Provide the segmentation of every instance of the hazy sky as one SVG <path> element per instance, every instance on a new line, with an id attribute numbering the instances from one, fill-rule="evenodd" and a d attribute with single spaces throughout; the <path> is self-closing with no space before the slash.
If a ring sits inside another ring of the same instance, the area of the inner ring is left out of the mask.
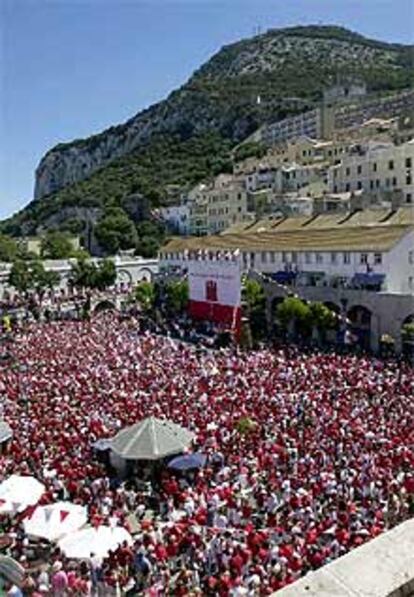
<path id="1" fill-rule="evenodd" d="M 412 0 L 103 0 L 0 0 L 0 218 L 11 214 L 32 198 L 35 168 L 43 154 L 55 144 L 88 135 L 125 120 L 144 107 L 160 99 L 186 80 L 194 70 L 224 44 L 253 35 L 256 29 L 320 22 L 347 26 L 365 35 L 385 40 L 412 43 L 413 21 Z"/>

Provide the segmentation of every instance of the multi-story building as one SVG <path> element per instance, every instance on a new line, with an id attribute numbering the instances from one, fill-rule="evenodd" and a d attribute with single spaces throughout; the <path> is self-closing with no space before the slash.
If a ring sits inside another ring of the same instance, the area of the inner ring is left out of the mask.
<path id="1" fill-rule="evenodd" d="M 346 287 L 368 285 L 375 280 L 377 289 L 397 294 L 412 293 L 414 289 L 414 238 L 413 209 L 402 208 L 396 212 L 384 209 L 357 213 L 270 219 L 254 225 L 246 225 L 244 229 L 199 239 L 174 239 L 163 248 L 160 258 L 164 264 L 179 265 L 185 258 L 184 251 L 210 250 L 215 251 L 239 249 L 242 255 L 244 267 L 266 273 L 289 272 L 301 277 L 304 284 L 319 281 L 324 284 L 339 283 Z"/>
<path id="2" fill-rule="evenodd" d="M 248 212 L 247 195 L 244 179 L 228 175 L 219 175 L 212 183 L 198 185 L 188 194 L 189 218 L 189 233 L 196 236 L 219 233 L 235 223 L 251 221 L 252 215 Z"/>
<path id="3" fill-rule="evenodd" d="M 272 145 L 287 140 L 305 136 L 316 138 L 322 138 L 322 116 L 320 108 L 316 108 L 297 115 L 286 118 L 266 126 L 262 127 L 260 134 L 260 140 L 267 145 Z"/>
<path id="4" fill-rule="evenodd" d="M 404 201 L 408 204 L 414 202 L 413 162 L 414 164 L 414 140 L 399 146 L 391 144 L 369 144 L 360 147 L 352 154 L 343 158 L 340 163 L 331 167 L 328 172 L 328 188 L 335 193 L 350 192 L 358 190 L 362 190 L 375 196 L 379 199 L 398 191 L 402 194 Z"/>
<path id="5" fill-rule="evenodd" d="M 166 207 L 159 210 L 159 214 L 161 218 L 172 232 L 185 236 L 189 234 L 190 230 L 190 209 L 188 204 L 184 203 L 184 204 Z"/>
<path id="6" fill-rule="evenodd" d="M 275 217 L 244 226 L 234 227 L 223 234 L 196 239 L 172 239 L 160 252 L 160 268 L 166 271 L 170 268 L 186 270 L 188 256 L 213 256 L 216 252 L 239 251 L 242 268 L 262 282 L 266 294 L 268 322 L 274 320 L 276 305 L 287 296 L 297 295 L 306 300 L 324 302 L 341 317 L 337 320 L 357 336 L 361 346 L 377 350 L 383 334 L 393 337 L 397 351 L 401 349 L 403 326 L 414 318 L 414 210 L 407 207 L 394 210 L 357 211 L 345 214 L 302 216 L 293 218 Z"/>
<path id="7" fill-rule="evenodd" d="M 386 96 L 365 96 L 363 88 L 358 85 L 345 87 L 337 86 L 331 94 L 329 90 L 325 93 L 324 101 L 313 109 L 261 127 L 251 138 L 270 146 L 289 140 L 304 136 L 316 139 L 332 139 L 336 133 L 351 128 L 355 128 L 372 119 L 407 118 L 414 110 L 414 91 L 410 90 Z"/>

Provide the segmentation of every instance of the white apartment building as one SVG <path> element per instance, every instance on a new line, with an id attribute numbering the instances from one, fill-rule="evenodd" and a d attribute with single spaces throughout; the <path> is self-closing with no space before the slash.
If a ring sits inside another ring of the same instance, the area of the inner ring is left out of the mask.
<path id="1" fill-rule="evenodd" d="M 269 230 L 261 232 L 249 232 L 248 227 L 245 232 L 206 237 L 201 239 L 174 239 L 163 248 L 160 254 L 160 267 L 177 266 L 184 268 L 188 252 L 240 250 L 244 271 L 252 270 L 273 275 L 275 280 L 284 283 L 294 279 L 297 286 L 329 286 L 408 295 L 414 291 L 414 225 L 398 225 L 382 226 L 378 225 L 337 228 L 278 230 Z"/>
<path id="2" fill-rule="evenodd" d="M 362 190 L 381 199 L 395 191 L 401 191 L 405 203 L 410 204 L 414 202 L 414 187 L 413 174 L 414 152 L 414 139 L 404 144 L 397 146 L 390 144 L 368 144 L 364 147 L 360 147 L 359 152 L 342 158 L 340 163 L 331 167 L 328 173 L 328 189 L 335 193 L 350 192 L 358 190 Z"/>
<path id="3" fill-rule="evenodd" d="M 318 165 L 302 165 L 294 162 L 290 164 L 286 164 L 281 167 L 281 171 L 280 178 L 276 181 L 275 190 L 279 192 L 286 192 L 297 191 L 302 188 L 316 182 L 320 181 L 325 182 L 327 174 L 326 173 L 326 169 Z"/>
<path id="4" fill-rule="evenodd" d="M 190 209 L 187 203 L 186 204 L 178 205 L 166 207 L 159 210 L 160 216 L 170 230 L 184 236 L 188 235 L 190 231 Z"/>
<path id="5" fill-rule="evenodd" d="M 322 138 L 322 114 L 320 108 L 316 108 L 297 115 L 289 117 L 261 128 L 260 135 L 260 140 L 267 145 L 273 145 L 279 142 L 299 137 L 306 136 L 313 138 Z"/>
<path id="6" fill-rule="evenodd" d="M 248 212 L 247 195 L 244 180 L 228 175 L 220 175 L 210 184 L 201 184 L 194 188 L 188 195 L 189 219 L 189 233 L 195 236 L 218 233 L 237 223 L 251 221 L 252 215 Z"/>

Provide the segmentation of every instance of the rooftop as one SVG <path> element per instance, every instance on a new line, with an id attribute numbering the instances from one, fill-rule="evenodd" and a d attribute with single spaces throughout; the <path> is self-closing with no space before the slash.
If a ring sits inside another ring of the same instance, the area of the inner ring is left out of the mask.
<path id="1" fill-rule="evenodd" d="M 175 238 L 169 241 L 162 250 L 169 252 L 180 252 L 186 250 L 230 250 L 241 249 L 259 251 L 301 251 L 305 250 L 316 251 L 386 251 L 390 249 L 409 232 L 414 230 L 414 225 L 391 225 L 387 226 L 361 226 L 338 228 L 339 227 L 317 229 L 313 228 L 297 229 L 270 229 L 262 231 L 251 230 L 236 234 L 232 234 L 187 238 Z"/>

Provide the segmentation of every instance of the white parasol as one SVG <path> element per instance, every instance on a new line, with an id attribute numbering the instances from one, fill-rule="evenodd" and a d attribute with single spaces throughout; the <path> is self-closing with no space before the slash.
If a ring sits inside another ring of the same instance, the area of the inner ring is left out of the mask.
<path id="1" fill-rule="evenodd" d="M 24 476 L 12 475 L 0 484 L 0 513 L 17 512 L 23 512 L 27 507 L 36 505 L 45 491 L 44 485 L 31 476 Z"/>
<path id="2" fill-rule="evenodd" d="M 32 514 L 25 518 L 23 522 L 26 535 L 45 538 L 50 541 L 56 541 L 60 538 L 68 534 L 76 531 L 86 524 L 87 520 L 87 508 L 70 502 L 58 502 L 51 505 L 37 507 Z"/>
<path id="3" fill-rule="evenodd" d="M 110 551 L 115 551 L 122 543 L 126 541 L 128 545 L 132 545 L 133 541 L 131 536 L 124 527 L 118 527 L 101 526 L 97 528 L 89 527 L 70 534 L 59 541 L 58 546 L 68 559 L 90 559 L 92 555 L 100 557 L 106 557 Z"/>

